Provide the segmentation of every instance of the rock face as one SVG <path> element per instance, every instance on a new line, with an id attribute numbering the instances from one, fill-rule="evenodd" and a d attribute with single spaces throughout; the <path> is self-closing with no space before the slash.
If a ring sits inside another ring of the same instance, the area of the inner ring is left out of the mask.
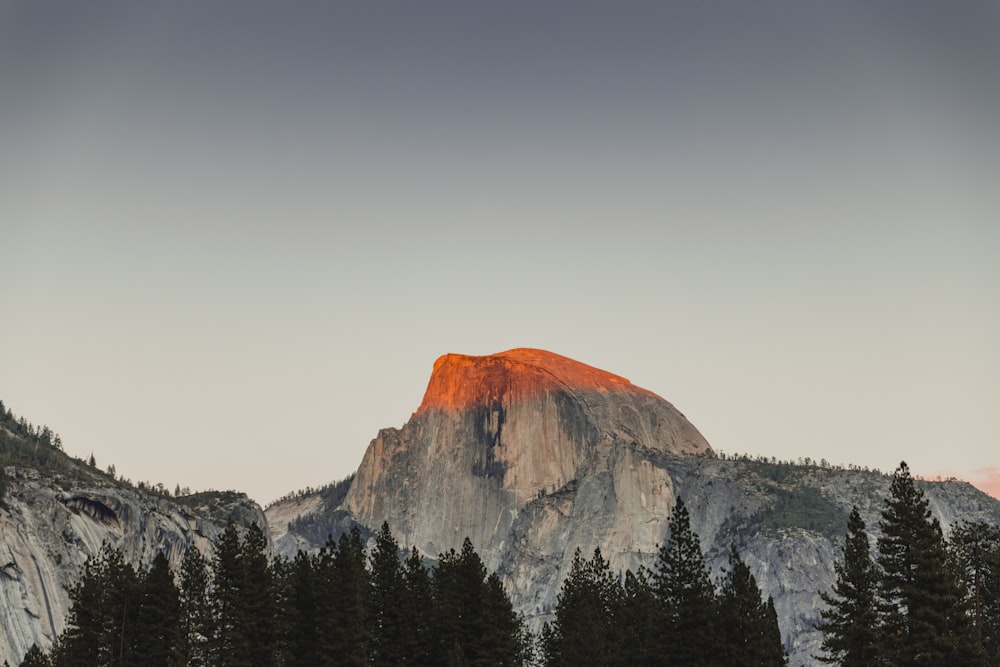
<path id="1" fill-rule="evenodd" d="M 858 505 L 876 543 L 878 518 L 892 478 L 875 472 L 717 457 L 697 430 L 667 401 L 619 377 L 545 351 L 517 349 L 483 358 L 448 354 L 437 361 L 420 408 L 401 429 L 385 429 L 372 441 L 354 478 L 338 484 L 334 493 L 299 496 L 267 508 L 277 552 L 290 557 L 299 549 L 314 550 L 355 523 L 370 532 L 386 520 L 403 546 L 416 546 L 431 558 L 470 537 L 487 566 L 500 574 L 515 605 L 536 628 L 551 615 L 563 577 L 577 547 L 588 557 L 596 546 L 618 571 L 652 565 L 677 497 L 684 498 L 714 574 L 725 564 L 730 544 L 735 543 L 766 595 L 773 595 L 790 664 L 815 664 L 821 636 L 812 629 L 822 607 L 818 592 L 831 589 L 850 506 Z M 1000 521 L 1000 503 L 965 483 L 922 484 L 943 527 L 958 519 Z"/>
<path id="2" fill-rule="evenodd" d="M 0 665 L 4 660 L 16 665 L 34 643 L 46 650 L 63 630 L 70 603 L 67 591 L 76 581 L 87 558 L 97 553 L 106 541 L 121 550 L 127 560 L 136 566 L 148 566 L 157 553 L 162 551 L 176 568 L 190 544 L 195 544 L 206 556 L 212 552 L 211 544 L 230 516 L 239 525 L 266 524 L 262 510 L 241 494 L 205 494 L 175 501 L 112 484 L 100 484 L 97 476 L 89 476 L 91 484 L 82 486 L 79 479 L 41 473 L 33 469 L 11 466 L 4 469 L 6 486 L 0 511 Z"/>
<path id="3" fill-rule="evenodd" d="M 712 450 L 698 431 L 669 402 L 610 373 L 540 350 L 518 349 L 482 358 L 451 354 L 438 358 L 420 408 L 401 430 L 383 429 L 369 447 L 342 506 L 359 522 L 374 527 L 387 520 L 399 539 L 432 555 L 460 546 L 466 535 L 498 568 L 526 508 L 553 505 L 556 515 L 568 518 L 562 538 L 544 550 L 545 557 L 572 551 L 578 546 L 630 544 L 626 551 L 618 550 L 622 567 L 634 564 L 630 553 L 653 551 L 665 530 L 674 499 L 670 476 L 648 464 L 640 452 L 707 454 Z"/>

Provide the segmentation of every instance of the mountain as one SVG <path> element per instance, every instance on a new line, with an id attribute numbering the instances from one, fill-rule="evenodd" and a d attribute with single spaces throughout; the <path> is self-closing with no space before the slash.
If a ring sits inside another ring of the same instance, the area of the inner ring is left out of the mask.
<path id="1" fill-rule="evenodd" d="M 68 591 L 76 582 L 86 559 L 100 550 L 105 541 L 120 549 L 131 565 L 147 567 L 158 552 L 163 552 L 176 568 L 189 545 L 195 544 L 206 556 L 212 554 L 212 543 L 229 519 L 244 527 L 255 521 L 265 526 L 262 509 L 239 492 L 207 492 L 174 498 L 152 487 L 145 491 L 63 453 L 48 437 L 11 419 L 0 402 L 0 549 L 0 663 L 17 664 L 34 643 L 46 650 L 64 628 L 70 602 Z"/>
<path id="2" fill-rule="evenodd" d="M 877 472 L 716 455 L 697 429 L 671 403 L 623 378 L 544 350 L 518 349 L 487 356 L 445 355 L 436 361 L 421 406 L 401 429 L 383 428 L 372 441 L 355 476 L 319 491 L 296 495 L 266 508 L 276 552 L 290 557 L 299 549 L 314 550 L 355 523 L 370 533 L 386 520 L 403 545 L 416 547 L 432 558 L 470 538 L 490 570 L 498 571 L 516 607 L 536 627 L 549 618 L 576 548 L 588 557 L 597 546 L 617 571 L 652 565 L 677 497 L 684 498 L 710 565 L 717 574 L 725 564 L 730 545 L 735 543 L 765 593 L 773 596 L 791 665 L 814 664 L 821 636 L 812 629 L 822 605 L 818 592 L 830 590 L 850 507 L 858 505 L 874 539 L 890 477 Z M 964 482 L 920 483 L 944 527 L 959 519 L 1000 522 L 1000 503 Z"/>

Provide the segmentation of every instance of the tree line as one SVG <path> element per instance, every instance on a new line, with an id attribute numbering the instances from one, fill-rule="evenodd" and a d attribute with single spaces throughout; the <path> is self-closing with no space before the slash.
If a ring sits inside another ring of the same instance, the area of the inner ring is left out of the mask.
<path id="1" fill-rule="evenodd" d="M 896 469 L 879 524 L 882 534 L 873 550 L 857 506 L 851 512 L 840 560 L 835 564 L 836 580 L 832 591 L 820 594 L 827 605 L 817 626 L 824 634 L 822 662 L 852 667 L 887 665 L 961 665 L 965 667 L 1000 666 L 1000 528 L 986 523 L 963 523 L 953 528 L 950 541 L 945 540 L 940 523 L 931 516 L 928 500 L 916 485 L 905 462 Z"/>
<path id="2" fill-rule="evenodd" d="M 107 545 L 86 563 L 80 580 L 70 591 L 71 607 L 65 630 L 47 654 L 33 646 L 20 664 L 24 667 L 175 667 L 253 667 L 351 665 L 520 665 L 529 660 L 531 640 L 497 576 L 489 573 L 467 538 L 461 550 L 441 554 L 435 567 L 428 568 L 415 548 L 402 560 L 400 549 L 387 524 L 382 527 L 369 554 L 357 527 L 311 556 L 301 551 L 292 559 L 269 559 L 265 533 L 254 523 L 242 536 L 231 522 L 220 534 L 210 561 L 194 545 L 188 548 L 175 578 L 163 553 L 157 555 L 148 568 L 135 570 L 117 550 Z"/>
<path id="3" fill-rule="evenodd" d="M 689 666 L 765 667 L 788 664 L 782 643 L 772 598 L 764 599 L 753 575 L 733 545 L 730 549 L 728 564 L 717 583 L 712 583 L 697 534 L 691 530 L 689 511 L 679 498 L 669 526 L 668 538 L 660 549 L 653 570 L 626 571 L 623 577 L 616 576 L 598 548 L 588 561 L 577 551 L 557 599 L 554 621 L 543 626 L 539 640 L 540 661 L 548 667 L 585 665 L 626 666 L 680 665 Z"/>
<path id="4" fill-rule="evenodd" d="M 559 594 L 553 621 L 545 625 L 538 639 L 528 632 L 495 573 L 489 574 L 468 538 L 460 551 L 449 550 L 430 568 L 415 548 L 403 553 L 386 523 L 380 528 L 369 554 L 357 527 L 311 556 L 301 551 L 292 559 L 268 559 L 266 536 L 255 523 L 241 535 L 232 522 L 221 532 L 210 561 L 194 546 L 189 547 L 175 576 L 161 552 L 146 569 L 135 569 L 109 544 L 86 562 L 80 581 L 70 590 L 71 607 L 66 628 L 48 654 L 32 646 L 21 667 L 186 666 L 195 667 L 365 665 L 682 665 L 782 665 L 786 662 L 772 599 L 764 600 L 751 572 L 734 548 L 718 587 L 712 583 L 684 502 L 679 500 L 654 570 L 614 574 L 598 548 L 588 561 L 577 551 Z"/>

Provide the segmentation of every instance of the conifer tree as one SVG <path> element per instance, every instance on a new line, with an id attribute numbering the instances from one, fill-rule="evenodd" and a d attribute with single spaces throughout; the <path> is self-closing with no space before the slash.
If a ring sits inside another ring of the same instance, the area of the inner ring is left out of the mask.
<path id="1" fill-rule="evenodd" d="M 399 559 L 399 546 L 385 521 L 376 536 L 376 543 L 370 555 L 371 569 L 371 593 L 372 597 L 371 616 L 371 664 L 378 666 L 393 666 L 407 663 L 403 643 L 404 625 L 407 620 L 402 615 L 403 611 L 405 591 L 402 568 Z"/>
<path id="2" fill-rule="evenodd" d="M 161 551 L 155 557 L 148 571 L 143 574 L 140 585 L 139 613 L 137 619 L 136 663 L 149 667 L 166 667 L 178 664 L 182 655 L 179 594 L 166 557 Z"/>
<path id="3" fill-rule="evenodd" d="M 137 665 L 135 653 L 137 639 L 136 622 L 139 606 L 138 577 L 133 567 L 124 561 L 123 555 L 109 544 L 105 544 L 97 555 L 87 559 L 82 577 L 70 592 L 71 605 L 66 629 L 61 636 L 53 656 L 54 663 L 60 667 L 92 667 L 96 665 Z"/>
<path id="4" fill-rule="evenodd" d="M 431 616 L 428 612 L 433 606 L 432 582 L 429 574 L 422 562 L 419 552 L 414 547 L 405 561 L 402 574 L 403 584 L 402 616 L 405 620 L 402 642 L 402 652 L 407 664 L 420 665 L 432 664 L 432 656 L 434 652 L 434 639 L 431 621 Z"/>
<path id="5" fill-rule="evenodd" d="M 668 663 L 694 666 L 714 664 L 717 660 L 715 633 L 717 610 L 715 590 L 710 580 L 698 536 L 691 530 L 689 513 L 682 500 L 678 499 L 670 523 L 667 543 L 660 548 L 652 580 L 653 591 L 658 601 L 664 625 L 659 648 L 661 654 Z"/>
<path id="6" fill-rule="evenodd" d="M 590 561 L 584 560 L 578 548 L 574 555 L 570 571 L 563 583 L 557 599 L 555 618 L 543 635 L 543 652 L 547 666 L 568 666 L 584 664 L 611 664 L 618 661 L 621 637 L 620 628 L 616 622 L 623 601 L 623 593 L 600 549 L 596 548 Z"/>
<path id="7" fill-rule="evenodd" d="M 637 667 L 657 667 L 666 661 L 661 639 L 665 632 L 666 623 L 662 606 L 654 593 L 646 570 L 640 568 L 638 572 L 626 571 L 622 591 L 623 597 L 617 624 L 621 632 L 619 664 Z"/>
<path id="8" fill-rule="evenodd" d="M 285 662 L 288 667 L 311 667 L 328 664 L 323 655 L 320 634 L 321 621 L 320 616 L 321 603 L 326 592 L 323 588 L 316 567 L 316 559 L 299 550 L 291 562 L 284 566 L 282 605 Z"/>
<path id="9" fill-rule="evenodd" d="M 225 527 L 215 543 L 212 570 L 212 597 L 214 624 L 214 632 L 210 644 L 210 664 L 220 667 L 226 667 L 239 664 L 239 658 L 243 657 L 245 647 L 241 645 L 240 610 L 240 602 L 241 588 L 244 584 L 240 539 L 235 525 L 230 521 Z"/>
<path id="10" fill-rule="evenodd" d="M 983 650 L 989 665 L 1000 665 L 1000 527 L 982 522 L 973 523 L 966 521 L 953 528 L 950 545 L 957 571 L 964 584 L 976 641 Z"/>
<path id="11" fill-rule="evenodd" d="M 821 598 L 829 607 L 821 612 L 822 621 L 815 627 L 825 634 L 822 645 L 826 655 L 816 657 L 823 662 L 850 667 L 866 667 L 879 663 L 879 614 L 877 597 L 879 574 L 871 557 L 870 546 L 865 524 L 856 506 L 850 514 L 841 560 L 834 565 L 837 578 L 832 594 L 821 592 Z"/>
<path id="12" fill-rule="evenodd" d="M 450 551 L 441 555 L 433 579 L 434 611 L 432 630 L 437 640 L 436 662 L 440 664 L 457 663 L 471 666 L 506 665 L 521 664 L 521 627 L 497 574 L 487 575 L 486 568 L 469 539 L 465 537 L 461 552 Z"/>
<path id="13" fill-rule="evenodd" d="M 882 635 L 889 663 L 915 665 L 975 664 L 978 658 L 969 653 L 975 645 L 964 607 L 962 591 L 955 575 L 948 567 L 948 554 L 940 525 L 931 515 L 928 501 L 914 483 L 907 466 L 904 461 L 895 472 L 880 525 L 883 535 L 878 541 L 878 563 L 882 571 L 880 594 L 882 606 Z"/>
<path id="14" fill-rule="evenodd" d="M 239 635 L 248 664 L 254 667 L 269 667 L 276 663 L 277 643 L 277 618 L 276 589 L 273 571 L 267 553 L 267 538 L 255 521 L 249 526 L 240 543 L 241 574 L 243 581 L 239 591 L 238 605 Z"/>
<path id="15" fill-rule="evenodd" d="M 215 636 L 214 626 L 213 603 L 209 596 L 211 579 L 207 561 L 195 545 L 190 545 L 181 563 L 179 577 L 179 596 L 181 639 L 181 664 L 191 667 L 207 667 L 210 663 L 210 643 Z"/>
<path id="16" fill-rule="evenodd" d="M 20 667 L 50 667 L 51 663 L 49 659 L 35 643 L 28 650 L 20 663 Z M 5 661 L 5 667 L 9 664 Z"/>
<path id="17" fill-rule="evenodd" d="M 520 665 L 526 657 L 524 653 L 526 641 L 523 631 L 521 620 L 515 612 L 499 576 L 495 572 L 489 574 L 484 582 L 480 583 L 482 599 L 482 623 L 486 627 L 481 639 L 481 658 L 478 662 L 483 665 Z"/>
<path id="18" fill-rule="evenodd" d="M 323 628 L 324 650 L 335 658 L 337 664 L 359 667 L 369 664 L 370 652 L 369 618 L 370 608 L 370 586 L 366 563 L 366 554 L 359 529 L 355 526 L 347 533 L 342 534 L 330 554 L 327 569 L 329 579 L 327 594 L 336 597 L 330 600 L 333 604 L 326 607 L 328 622 Z"/>
<path id="19" fill-rule="evenodd" d="M 719 630 L 722 664 L 732 667 L 764 667 L 785 665 L 786 661 L 772 599 L 762 600 L 762 594 L 748 566 L 744 563 L 733 544 L 730 551 L 728 567 L 721 582 L 719 600 Z"/>

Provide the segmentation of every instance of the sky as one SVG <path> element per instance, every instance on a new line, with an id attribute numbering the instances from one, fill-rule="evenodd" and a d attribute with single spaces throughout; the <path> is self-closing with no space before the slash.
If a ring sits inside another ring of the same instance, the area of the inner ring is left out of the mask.
<path id="1" fill-rule="evenodd" d="M 448 352 L 481 355 L 521 346 L 546 349 L 620 375 L 674 403 L 718 450 L 863 465 L 890 471 L 903 459 L 918 476 L 958 475 L 1000 495 L 1000 4 L 992 2 L 774 0 L 714 2 L 196 2 L 0 0 L 0 397 L 14 412 L 61 434 L 66 451 L 131 478 L 201 489 L 240 489 L 261 503 L 352 474 L 379 428 L 402 426 L 420 403 L 435 358 Z"/>

